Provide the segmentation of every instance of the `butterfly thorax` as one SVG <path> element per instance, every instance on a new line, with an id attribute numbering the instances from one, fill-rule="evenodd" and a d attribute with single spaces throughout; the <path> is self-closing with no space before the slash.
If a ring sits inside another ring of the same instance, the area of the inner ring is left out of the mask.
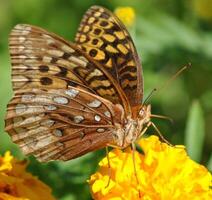
<path id="1" fill-rule="evenodd" d="M 128 146 L 132 143 L 136 141 L 142 135 L 142 131 L 147 123 L 150 121 L 151 111 L 151 106 L 149 105 L 145 105 L 141 106 L 136 115 L 138 116 L 135 118 L 131 116 L 128 116 L 126 119 L 124 124 L 123 125 L 119 124 L 115 124 L 116 128 L 113 132 L 115 146 L 119 147 L 120 148 L 124 148 Z M 114 146 L 114 144 L 111 145 Z"/>

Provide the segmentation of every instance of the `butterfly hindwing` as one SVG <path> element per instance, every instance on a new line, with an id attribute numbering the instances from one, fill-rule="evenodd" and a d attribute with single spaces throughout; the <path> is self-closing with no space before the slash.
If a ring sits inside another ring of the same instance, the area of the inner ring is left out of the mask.
<path id="1" fill-rule="evenodd" d="M 138 55 L 132 40 L 127 30 L 120 20 L 116 17 L 113 13 L 106 9 L 98 6 L 92 6 L 85 14 L 82 20 L 76 36 L 75 40 L 84 51 L 88 54 L 95 60 L 102 64 L 105 68 L 117 81 L 127 96 L 131 106 L 135 106 L 139 105 L 142 101 L 143 95 L 143 84 L 141 66 Z"/>
<path id="2" fill-rule="evenodd" d="M 59 160 L 68 160 L 77 157 L 97 148 L 102 148 L 113 141 L 112 131 L 114 127 L 114 121 L 117 123 L 122 123 L 120 116 L 122 116 L 121 110 L 109 101 L 86 91 L 72 87 L 68 89 L 49 89 L 47 93 L 44 89 L 26 89 L 17 91 L 16 94 L 8 105 L 8 110 L 6 118 L 6 126 L 5 130 L 9 132 L 14 142 L 18 144 L 25 154 L 34 154 L 40 161 Z"/>

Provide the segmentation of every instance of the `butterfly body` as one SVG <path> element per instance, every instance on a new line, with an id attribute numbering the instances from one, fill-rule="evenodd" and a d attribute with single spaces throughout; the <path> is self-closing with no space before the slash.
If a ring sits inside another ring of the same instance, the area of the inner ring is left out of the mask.
<path id="1" fill-rule="evenodd" d="M 10 135 L 15 143 L 19 145 L 22 150 L 25 154 L 34 154 L 40 161 L 59 160 L 69 160 L 78 157 L 94 150 L 103 148 L 107 146 L 115 146 L 120 148 L 124 148 L 134 142 L 140 137 L 143 132 L 145 126 L 150 120 L 151 110 L 150 105 L 142 105 L 143 93 L 143 81 L 141 64 L 136 50 L 132 40 L 127 30 L 117 17 L 112 13 L 106 9 L 98 6 L 92 6 L 85 14 L 81 23 L 75 39 L 75 44 L 67 41 L 60 37 L 41 28 L 35 26 L 23 24 L 16 25 L 11 32 L 9 40 L 9 44 L 12 66 L 12 79 L 14 95 L 8 106 L 5 121 L 5 129 Z"/>
<path id="2" fill-rule="evenodd" d="M 144 106 L 146 105 L 142 106 L 140 110 L 138 110 L 138 115 L 134 118 L 133 119 L 132 116 L 127 116 L 123 124 L 115 124 L 115 128 L 113 129 L 114 143 L 111 144 L 113 147 L 115 142 L 115 146 L 119 148 L 125 148 L 136 141 L 138 138 L 142 136 L 142 131 L 145 125 L 148 124 L 149 121 L 150 123 L 151 107 L 150 105 Z"/>

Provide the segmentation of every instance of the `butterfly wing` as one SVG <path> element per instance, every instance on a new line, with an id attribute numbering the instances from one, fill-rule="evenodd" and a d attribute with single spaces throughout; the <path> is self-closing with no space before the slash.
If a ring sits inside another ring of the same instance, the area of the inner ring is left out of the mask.
<path id="1" fill-rule="evenodd" d="M 82 155 L 86 153 L 106 146 L 113 141 L 112 131 L 114 128 L 114 121 L 117 123 L 122 123 L 122 111 L 109 101 L 84 90 L 73 87 L 69 87 L 69 89 L 49 89 L 48 92 L 43 89 L 30 89 L 18 90 L 8 106 L 8 110 L 6 118 L 6 126 L 5 130 L 11 135 L 13 141 L 20 146 L 24 153 L 25 154 L 34 154 L 40 161 L 59 160 L 68 160 Z"/>
<path id="2" fill-rule="evenodd" d="M 34 154 L 39 160 L 46 161 L 54 159 L 67 160 L 77 157 L 91 151 L 105 146 L 113 141 L 112 131 L 115 123 L 122 123 L 123 110 L 116 106 L 115 103 L 122 104 L 125 110 L 130 109 L 125 95 L 114 79 L 100 66 L 75 45 L 64 40 L 62 38 L 37 27 L 28 25 L 17 25 L 12 31 L 10 37 L 10 51 L 12 63 L 12 75 L 13 87 L 15 95 L 9 104 L 6 119 L 6 126 L 5 130 L 12 136 L 13 141 L 19 145 L 26 154 Z"/>
<path id="3" fill-rule="evenodd" d="M 143 96 L 143 85 L 141 64 L 136 50 L 132 40 L 126 28 L 122 23 L 113 13 L 106 9 L 98 6 L 92 6 L 85 14 L 82 20 L 76 36 L 75 40 L 83 50 L 87 53 L 95 60 L 102 64 L 107 71 L 111 74 L 121 87 L 125 93 L 131 106 L 136 106 L 141 104 Z"/>
<path id="4" fill-rule="evenodd" d="M 76 45 L 66 41 L 60 37 L 43 29 L 29 25 L 17 25 L 12 31 L 10 35 L 10 51 L 12 63 L 12 74 L 13 88 L 15 91 L 21 88 L 41 88 L 45 89 L 54 88 L 67 88 L 72 86 L 86 90 L 103 97 L 114 103 L 122 104 L 127 112 L 130 112 L 130 107 L 126 96 L 117 82 L 106 70 L 93 59 L 76 46 Z"/>

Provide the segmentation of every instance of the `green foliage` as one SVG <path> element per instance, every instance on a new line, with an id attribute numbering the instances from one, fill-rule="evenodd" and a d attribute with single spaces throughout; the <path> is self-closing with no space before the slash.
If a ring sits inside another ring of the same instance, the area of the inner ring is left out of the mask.
<path id="1" fill-rule="evenodd" d="M 208 162 L 207 166 L 210 171 L 212 171 L 212 155 L 211 153 L 210 158 Z"/>
<path id="2" fill-rule="evenodd" d="M 188 118 L 187 121 L 186 131 L 185 138 L 185 142 L 187 149 L 188 153 L 192 159 L 199 162 L 201 160 L 202 154 L 202 149 L 204 141 L 205 132 L 204 128 L 204 118 L 202 109 L 200 104 L 198 101 L 194 101 L 191 105 Z"/>
<path id="3" fill-rule="evenodd" d="M 4 119 L 7 103 L 12 95 L 10 75 L 11 71 L 8 50 L 8 35 L 13 26 L 18 23 L 26 23 L 37 25 L 60 35 L 69 40 L 73 40 L 75 34 L 83 13 L 92 5 L 102 5 L 113 11 L 117 6 L 132 6 L 136 11 L 136 21 L 135 26 L 132 31 L 136 35 L 135 44 L 142 59 L 143 71 L 144 71 L 145 95 L 146 97 L 154 87 L 160 87 L 181 67 L 189 62 L 192 62 L 192 67 L 162 90 L 156 93 L 151 100 L 153 114 L 167 115 L 173 118 L 174 124 L 172 125 L 162 120 L 154 119 L 156 124 L 167 139 L 173 144 L 183 144 L 185 140 L 190 156 L 195 160 L 200 161 L 211 169 L 212 164 L 211 157 L 212 137 L 211 133 L 212 127 L 212 94 L 211 90 L 212 70 L 212 29 L 210 19 L 204 20 L 203 15 L 204 9 L 200 11 L 193 7 L 192 1 L 172 0 L 151 0 L 147 1 L 135 0 L 116 0 L 112 1 L 94 0 L 62 0 L 58 1 L 54 0 L 38 0 L 0 1 L 0 30 L 1 34 L 0 46 L 0 152 L 2 153 L 9 149 L 16 157 L 23 158 L 17 146 L 13 144 L 8 136 L 4 131 Z M 51 162 L 46 164 L 42 164 L 30 157 L 29 171 L 36 175 L 51 187 L 55 196 L 59 199 L 66 200 L 85 199 L 91 199 L 87 182 L 86 181 L 92 173 L 96 170 L 98 161 L 104 156 L 104 149 L 68 162 Z M 186 120 L 188 113 L 188 109 L 190 110 L 188 120 Z M 194 101 L 194 99 L 199 99 L 199 101 Z"/>

